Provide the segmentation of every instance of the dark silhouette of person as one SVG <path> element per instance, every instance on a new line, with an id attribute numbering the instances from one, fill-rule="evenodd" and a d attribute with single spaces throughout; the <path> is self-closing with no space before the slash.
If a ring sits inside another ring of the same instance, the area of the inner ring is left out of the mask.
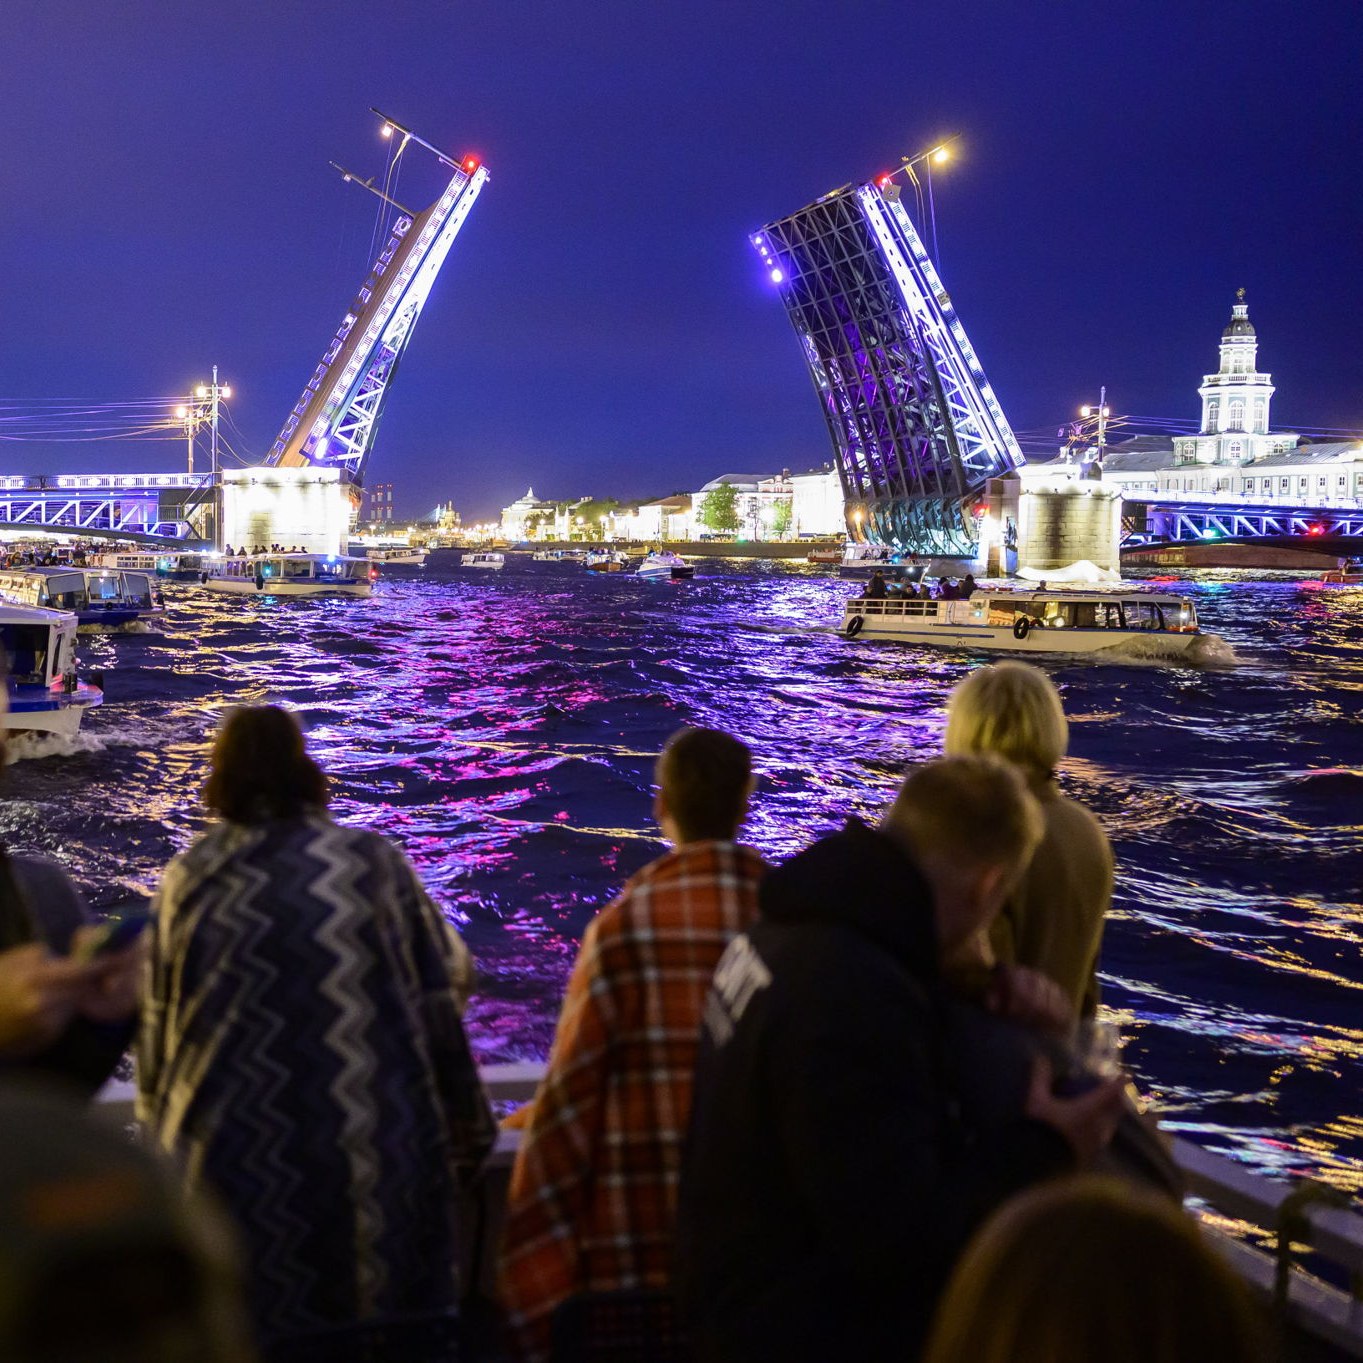
<path id="1" fill-rule="evenodd" d="M 865 599 L 885 599 L 887 595 L 887 586 L 882 572 L 878 570 L 871 575 L 865 593 Z"/>

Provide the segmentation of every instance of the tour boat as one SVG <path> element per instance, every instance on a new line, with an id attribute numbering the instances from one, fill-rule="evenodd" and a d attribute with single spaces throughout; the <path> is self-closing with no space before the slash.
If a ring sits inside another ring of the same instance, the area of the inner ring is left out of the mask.
<path id="1" fill-rule="evenodd" d="M 1157 653 L 1183 653 L 1201 636 L 1193 603 L 1188 598 L 1133 590 L 1106 591 L 979 588 L 966 599 L 951 600 L 891 595 L 881 598 L 854 597 L 845 604 L 842 626 L 844 638 L 861 636 L 953 647 L 976 647 L 1031 653 L 1086 653 L 1135 644 Z"/>
<path id="2" fill-rule="evenodd" d="M 379 573 L 378 565 L 361 558 L 303 553 L 275 553 L 271 554 L 228 556 L 211 560 L 200 573 L 199 582 L 208 590 L 223 593 L 278 596 L 333 594 L 368 596 Z"/>
<path id="3" fill-rule="evenodd" d="M 0 570 L 0 599 L 14 604 L 75 613 L 79 628 L 115 628 L 163 611 L 163 602 L 148 573 L 107 568 L 82 568 L 65 566 Z"/>
<path id="4" fill-rule="evenodd" d="M 623 571 L 628 562 L 627 555 L 620 553 L 615 553 L 603 550 L 598 550 L 587 553 L 583 560 L 583 566 L 587 571 L 597 573 L 611 573 Z"/>
<path id="5" fill-rule="evenodd" d="M 576 551 L 564 549 L 543 549 L 532 552 L 531 559 L 535 562 L 571 562 L 579 559 L 583 556 Z"/>
<path id="6" fill-rule="evenodd" d="M 1363 558 L 1340 559 L 1338 568 L 1324 571 L 1321 576 L 1321 580 L 1326 583 L 1339 584 L 1363 584 Z"/>
<path id="7" fill-rule="evenodd" d="M 86 710 L 102 703 L 103 693 L 99 687 L 77 681 L 75 651 L 77 620 L 75 613 L 0 603 L 0 637 L 5 663 L 8 712 L 2 724 L 10 731 L 40 731 L 70 736 L 76 733 Z"/>
<path id="8" fill-rule="evenodd" d="M 505 568 L 505 555 L 495 551 L 478 551 L 464 554 L 461 559 L 461 567 L 491 570 L 501 570 Z"/>
<path id="9" fill-rule="evenodd" d="M 693 578 L 695 573 L 695 567 L 688 564 L 678 555 L 670 551 L 659 550 L 648 553 L 637 570 L 636 575 L 651 580 L 685 580 Z"/>
<path id="10" fill-rule="evenodd" d="M 829 565 L 840 564 L 844 558 L 844 551 L 843 547 L 829 547 L 812 549 L 808 554 L 806 560 L 810 564 L 820 564 Z"/>
<path id="11" fill-rule="evenodd" d="M 130 551 L 112 551 L 96 556 L 94 563 L 103 568 L 124 571 L 144 572 L 165 580 L 182 581 L 197 581 L 210 557 L 204 553 L 183 551 L 163 552 L 134 550 Z"/>
<path id="12" fill-rule="evenodd" d="M 922 576 L 926 565 L 919 563 L 905 563 L 900 554 L 889 546 L 864 543 L 848 543 L 838 563 L 839 574 L 844 577 L 857 578 L 868 578 L 878 570 L 886 579 L 918 581 Z"/>
<path id="13" fill-rule="evenodd" d="M 384 566 L 405 566 L 422 567 L 426 565 L 427 550 L 406 546 L 399 547 L 371 548 L 366 549 L 366 556 L 369 561 Z"/>

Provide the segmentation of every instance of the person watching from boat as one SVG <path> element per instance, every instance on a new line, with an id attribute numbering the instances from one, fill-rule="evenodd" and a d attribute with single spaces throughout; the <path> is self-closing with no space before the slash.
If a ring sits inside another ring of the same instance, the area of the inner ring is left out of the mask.
<path id="1" fill-rule="evenodd" d="M 979 668 L 957 685 L 949 701 L 944 746 L 948 756 L 993 752 L 1017 765 L 1040 804 L 1046 831 L 1030 865 L 1010 894 L 990 933 L 999 960 L 1029 966 L 1054 979 L 1067 995 L 1077 1016 L 1091 1017 L 1098 1004 L 1097 969 L 1105 917 L 1111 905 L 1115 863 L 1108 838 L 1096 818 L 1081 805 L 1060 793 L 1055 773 L 1068 748 L 1068 727 L 1059 694 L 1044 673 L 1027 664 L 1009 661 Z"/>
<path id="2" fill-rule="evenodd" d="M 856 821 L 770 872 L 761 892 L 761 920 L 729 946 L 707 1001 L 679 1209 L 677 1274 L 698 1363 L 730 1363 L 757 1358 L 796 1363 L 915 1357 L 941 1286 L 974 1227 L 1013 1192 L 1087 1162 L 1106 1146 L 1121 1110 L 1121 1083 L 1107 1082 L 1076 1098 L 1056 1097 L 1047 1065 L 1035 1066 L 1019 1117 L 988 1131 L 971 1132 L 959 1114 L 950 1039 L 941 1017 L 949 997 L 942 969 L 960 954 L 978 955 L 980 939 L 1044 832 L 1041 812 L 1016 769 L 994 756 L 941 759 L 913 769 L 878 832 Z"/>
<path id="3" fill-rule="evenodd" d="M 963 578 L 960 584 L 959 591 L 959 597 L 962 599 L 969 599 L 977 589 L 977 584 L 973 574 L 967 573 Z"/>
<path id="4" fill-rule="evenodd" d="M 58 1080 L 89 1098 L 110 1078 L 131 1041 L 136 1022 L 143 961 L 143 945 L 136 941 L 119 950 L 99 952 L 108 934 L 105 926 L 96 922 L 81 893 L 60 865 L 46 857 L 11 853 L 0 844 L 0 1076 L 21 1074 Z M 0 769 L 5 768 L 5 717 L 8 699 L 0 666 Z"/>
<path id="5" fill-rule="evenodd" d="M 1230 1266 L 1204 1240 L 1191 1216 L 1180 1207 L 1111 1180 L 1087 1176 L 1055 1181 L 1016 1198 L 994 1215 L 972 1242 L 953 1275 L 938 1312 L 923 1363 L 1242 1363 L 1268 1363 L 1274 1331 Z"/>
<path id="6" fill-rule="evenodd" d="M 387 1363 L 433 1363 L 453 1357 L 460 1295 L 458 1199 L 493 1143 L 496 1126 L 465 1037 L 461 1014 L 473 978 L 469 955 L 401 853 L 377 833 L 335 824 L 327 814 L 328 780 L 308 754 L 295 717 L 275 706 L 233 710 L 217 733 L 203 802 L 221 819 L 167 866 L 154 899 L 147 997 L 137 1046 L 138 1116 L 159 1146 L 179 1159 L 189 1191 L 210 1190 L 235 1217 L 246 1249 L 248 1303 L 265 1361 L 358 1358 Z"/>
<path id="7" fill-rule="evenodd" d="M 883 574 L 879 569 L 872 573 L 864 594 L 865 599 L 884 599 L 887 595 L 886 581 Z"/>
<path id="8" fill-rule="evenodd" d="M 941 580 L 939 591 L 939 598 L 943 600 L 956 600 L 959 596 L 958 588 L 954 580 L 948 577 Z"/>
<path id="9" fill-rule="evenodd" d="M 552 1334 L 591 1333 L 591 1305 L 620 1293 L 647 1294 L 661 1311 L 669 1306 L 677 1174 L 689 1112 L 701 1009 L 716 964 L 731 939 L 755 918 L 763 863 L 756 853 L 736 843 L 753 787 L 750 753 L 742 742 L 718 730 L 689 728 L 671 737 L 657 762 L 654 816 L 673 850 L 639 871 L 587 928 L 569 981 L 548 1064 L 532 1106 L 511 1177 L 502 1246 L 499 1295 L 525 1360 L 548 1358 Z"/>

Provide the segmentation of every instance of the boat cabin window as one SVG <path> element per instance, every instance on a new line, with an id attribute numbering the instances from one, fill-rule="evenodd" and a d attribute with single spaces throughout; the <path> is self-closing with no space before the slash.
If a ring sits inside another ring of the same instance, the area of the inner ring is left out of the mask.
<path id="1" fill-rule="evenodd" d="M 312 564 L 310 560 L 290 560 L 282 560 L 282 576 L 287 580 L 306 579 L 312 577 Z"/>
<path id="2" fill-rule="evenodd" d="M 87 581 L 87 590 L 92 601 L 117 601 L 121 598 L 120 583 L 118 576 L 103 574 L 91 574 Z"/>
<path id="3" fill-rule="evenodd" d="M 47 657 L 51 630 L 45 625 L 6 624 L 0 627 L 8 676 L 14 682 L 22 685 L 47 684 Z"/>
<path id="4" fill-rule="evenodd" d="M 86 604 L 88 600 L 86 578 L 82 573 L 73 572 L 53 575 L 46 579 L 47 597 L 48 603 L 52 608 L 64 610 L 77 610 Z"/>
<path id="5" fill-rule="evenodd" d="M 1142 631 L 1164 630 L 1165 625 L 1162 611 L 1156 603 L 1145 601 L 1128 601 L 1124 607 L 1125 626 L 1127 630 Z"/>
<path id="6" fill-rule="evenodd" d="M 316 564 L 318 578 L 333 579 L 346 578 L 352 576 L 350 560 L 341 560 L 320 562 Z"/>
<path id="7" fill-rule="evenodd" d="M 148 577 L 142 573 L 124 573 L 123 577 L 124 593 L 127 599 L 138 606 L 150 608 L 152 604 L 152 590 Z"/>

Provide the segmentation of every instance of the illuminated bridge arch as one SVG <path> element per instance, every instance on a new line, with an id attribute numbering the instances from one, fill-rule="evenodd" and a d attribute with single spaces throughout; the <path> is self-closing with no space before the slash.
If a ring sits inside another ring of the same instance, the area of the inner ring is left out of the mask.
<path id="1" fill-rule="evenodd" d="M 898 185 L 877 182 L 835 191 L 789 217 L 770 224 L 751 238 L 781 296 L 801 344 L 831 439 L 849 516 L 862 511 L 867 538 L 906 550 L 930 554 L 974 555 L 979 541 L 972 509 L 990 479 L 1009 473 L 1023 462 L 1021 452 L 932 262 L 901 203 Z"/>

